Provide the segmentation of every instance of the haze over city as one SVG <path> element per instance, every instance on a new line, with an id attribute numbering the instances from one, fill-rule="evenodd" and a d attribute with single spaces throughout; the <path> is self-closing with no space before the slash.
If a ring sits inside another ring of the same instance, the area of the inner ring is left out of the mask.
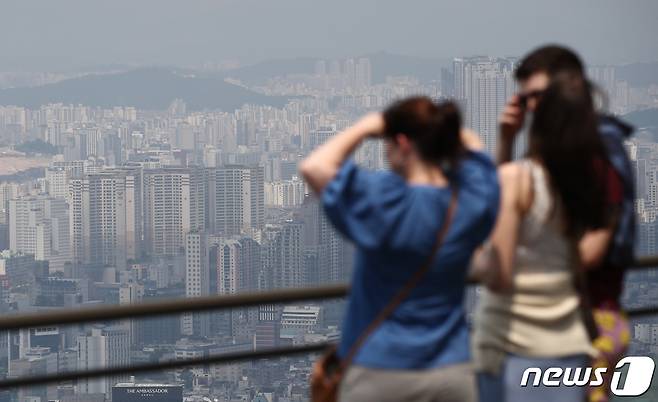
<path id="1" fill-rule="evenodd" d="M 144 0 L 138 1 L 122 0 L 106 1 L 62 0 L 45 2 L 37 0 L 4 0 L 0 17 L 0 47 L 3 51 L 0 71 L 57 71 L 120 64 L 189 66 L 234 60 L 247 64 L 274 58 L 310 57 L 353 57 L 383 50 L 392 53 L 447 59 L 466 54 L 518 55 L 543 42 L 557 42 L 572 46 L 591 64 L 616 64 L 640 61 L 655 61 L 658 54 L 656 19 L 658 4 L 651 0 L 553 1 L 549 2 L 514 0 L 502 2 L 472 0 L 455 2 L 415 0 L 408 2 L 368 0 L 360 1 L 338 0 L 329 2 L 296 0 L 263 1 L 255 0 Z"/>
<path id="2" fill-rule="evenodd" d="M 658 256 L 658 2 L 654 0 L 456 1 L 174 0 L 2 0 L 0 10 L 0 315 L 23 314 L 150 302 L 348 283 L 353 271 L 354 246 L 333 228 L 318 199 L 298 172 L 299 162 L 365 114 L 381 110 L 404 97 L 424 96 L 435 102 L 455 101 L 465 125 L 477 132 L 487 154 L 496 155 L 500 144 L 499 114 L 520 88 L 514 74 L 522 57 L 535 47 L 553 42 L 571 47 L 584 58 L 588 77 L 600 91 L 600 110 L 634 125 L 634 134 L 622 144 L 632 163 L 636 194 L 633 213 L 638 226 L 635 255 Z M 0 332 L 0 381 L 213 356 L 226 353 L 257 353 L 269 349 L 336 342 L 343 332 L 344 298 L 260 305 L 256 307 L 35 328 Z M 132 402 L 131 394 L 150 402 L 299 402 L 309 400 L 308 378 L 315 355 L 306 354 L 90 379 L 85 378 L 17 389 L 0 389 L 0 402 Z M 627 309 L 650 307 L 658 295 L 655 271 L 649 270 L 627 274 L 622 302 Z M 658 356 L 658 320 L 650 315 L 632 320 L 630 353 Z M 389 169 L 383 141 L 369 139 L 352 155 L 358 166 L 375 171 Z M 466 318 L 471 324 L 478 295 L 473 286 L 466 291 Z M 515 159 L 527 152 L 527 126 L 513 150 Z M 645 400 L 658 396 L 653 388 Z"/>

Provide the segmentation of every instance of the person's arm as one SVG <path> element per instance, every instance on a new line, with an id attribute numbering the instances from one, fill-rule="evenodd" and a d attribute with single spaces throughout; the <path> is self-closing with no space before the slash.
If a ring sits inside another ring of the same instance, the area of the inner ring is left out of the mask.
<path id="1" fill-rule="evenodd" d="M 578 247 L 581 265 L 586 270 L 595 269 L 600 267 L 608 251 L 609 245 L 613 235 L 613 228 L 606 228 L 604 229 L 593 230 L 586 233 L 579 242 Z"/>
<path id="2" fill-rule="evenodd" d="M 621 205 L 623 202 L 623 183 L 620 177 L 612 167 L 608 165 L 603 174 L 606 191 L 606 207 L 610 215 L 610 221 L 607 227 L 595 230 L 591 230 L 585 233 L 578 243 L 578 251 L 582 269 L 589 270 L 599 268 L 602 264 L 608 252 L 618 222 Z"/>
<path id="3" fill-rule="evenodd" d="M 508 163 L 512 160 L 515 138 L 523 126 L 525 115 L 525 111 L 521 106 L 519 100 L 519 96 L 515 95 L 507 103 L 499 118 L 499 138 L 497 146 L 497 154 L 498 164 Z"/>
<path id="4" fill-rule="evenodd" d="M 480 151 L 484 150 L 484 146 L 478 135 L 472 130 L 463 127 L 460 133 L 460 138 L 464 147 L 470 150 L 475 151 Z"/>
<path id="5" fill-rule="evenodd" d="M 491 290 L 502 292 L 511 289 L 513 281 L 513 267 L 518 238 L 518 231 L 522 214 L 520 204 L 518 199 L 521 170 L 517 164 L 503 164 L 499 169 L 499 178 L 501 189 L 501 199 L 500 208 L 496 224 L 487 246 L 478 252 L 474 258 L 471 267 L 471 278 L 482 281 Z"/>
<path id="6" fill-rule="evenodd" d="M 307 157 L 300 163 L 299 170 L 312 189 L 317 193 L 321 193 L 328 183 L 335 177 L 343 163 L 362 141 L 371 136 L 381 134 L 384 128 L 384 123 L 383 116 L 377 112 L 364 117 L 352 126 L 331 138 L 326 142 L 318 147 Z"/>

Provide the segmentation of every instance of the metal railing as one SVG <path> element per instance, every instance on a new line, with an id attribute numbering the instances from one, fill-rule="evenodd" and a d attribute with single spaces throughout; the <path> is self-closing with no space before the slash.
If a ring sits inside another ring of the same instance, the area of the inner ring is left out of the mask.
<path id="1" fill-rule="evenodd" d="M 250 307 L 267 304 L 277 304 L 301 301 L 341 298 L 348 294 L 349 286 L 345 284 L 307 288 L 286 289 L 229 295 L 182 299 L 126 305 L 83 308 L 77 310 L 61 309 L 42 312 L 0 317 L 0 331 L 99 321 L 128 319 L 242 307 Z M 149 372 L 193 366 L 225 363 L 321 352 L 332 344 L 324 342 L 298 346 L 229 353 L 199 358 L 148 363 L 123 367 L 102 368 L 90 370 L 41 375 L 29 377 L 0 380 L 0 389 L 39 385 L 55 382 L 64 382 L 82 378 L 90 378 Z M 632 270 L 658 267 L 658 256 L 638 258 Z M 632 318 L 658 314 L 658 306 L 627 310 L 628 316 Z"/>
<path id="2" fill-rule="evenodd" d="M 129 305 L 112 305 L 100 307 L 83 307 L 76 310 L 66 309 L 55 309 L 48 311 L 33 313 L 0 316 L 0 330 L 13 330 L 23 328 L 44 327 L 58 325 L 63 325 L 97 321 L 118 320 L 122 319 L 168 315 L 179 313 L 194 312 L 241 307 L 249 307 L 267 304 L 277 304 L 308 300 L 327 299 L 344 297 L 349 289 L 347 285 L 330 285 L 321 287 L 286 289 L 228 295 L 189 298 L 175 298 L 167 301 L 147 302 Z"/>
<path id="3" fill-rule="evenodd" d="M 13 378 L 0 381 L 0 389 L 15 388 L 31 386 L 57 382 L 65 382 L 83 378 L 94 378 L 115 376 L 125 374 L 132 374 L 159 371 L 169 369 L 177 369 L 187 367 L 231 363 L 261 359 L 322 352 L 333 344 L 326 342 L 299 346 L 283 347 L 251 351 L 226 353 L 219 355 L 188 359 L 180 360 L 173 360 L 162 362 L 155 362 L 133 365 L 129 367 L 118 367 L 93 369 L 82 372 L 77 371 L 33 376 L 22 378 Z"/>

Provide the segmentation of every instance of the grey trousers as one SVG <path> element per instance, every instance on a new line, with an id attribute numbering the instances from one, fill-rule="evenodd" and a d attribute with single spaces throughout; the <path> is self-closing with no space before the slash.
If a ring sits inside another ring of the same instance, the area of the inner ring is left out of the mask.
<path id="1" fill-rule="evenodd" d="M 408 401 L 421 402 L 476 402 L 476 381 L 471 363 L 463 363 L 430 370 L 400 370 L 374 369 L 355 366 L 349 368 L 342 382 L 339 394 L 339 402 L 404 402 Z"/>

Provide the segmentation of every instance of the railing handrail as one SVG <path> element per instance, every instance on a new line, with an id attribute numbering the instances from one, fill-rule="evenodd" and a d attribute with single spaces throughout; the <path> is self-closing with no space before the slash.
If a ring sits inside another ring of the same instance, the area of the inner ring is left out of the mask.
<path id="1" fill-rule="evenodd" d="M 144 363 L 127 367 L 125 366 L 93 369 L 82 371 L 75 371 L 0 380 L 0 389 L 24 387 L 50 383 L 71 381 L 81 378 L 92 378 L 116 376 L 120 375 L 141 373 L 195 366 L 232 363 L 236 362 L 302 354 L 317 353 L 324 351 L 333 344 L 328 342 L 321 342 L 298 346 L 271 348 L 258 350 L 235 352 L 197 358 Z"/>
<path id="2" fill-rule="evenodd" d="M 636 258 L 635 263 L 634 263 L 632 268 L 630 269 L 644 269 L 658 267 L 658 255 L 654 255 L 650 256 L 645 256 Z"/>
<path id="3" fill-rule="evenodd" d="M 24 328 L 46 327 L 50 326 L 74 324 L 88 322 L 126 319 L 222 309 L 294 302 L 308 300 L 339 298 L 345 296 L 349 290 L 349 286 L 344 284 L 307 288 L 280 289 L 258 292 L 250 292 L 235 294 L 188 298 L 176 298 L 164 301 L 146 302 L 124 305 L 114 305 L 98 307 L 84 307 L 74 310 L 61 308 L 33 313 L 21 314 L 11 314 L 0 317 L 0 330 L 14 330 Z"/>
<path id="4" fill-rule="evenodd" d="M 27 328 L 43 327 L 135 318 L 231 308 L 250 307 L 267 304 L 276 304 L 310 300 L 338 298 L 346 296 L 349 291 L 349 284 L 333 284 L 316 287 L 284 289 L 278 289 L 266 291 L 190 298 L 176 298 L 164 301 L 146 302 L 124 305 L 113 305 L 98 307 L 82 307 L 76 310 L 61 308 L 24 314 L 10 314 L 0 317 L 0 330 L 12 330 Z M 646 269 L 658 266 L 658 256 L 650 256 L 637 259 L 632 269 Z"/>
<path id="5" fill-rule="evenodd" d="M 10 330 L 98 321 L 124 319 L 220 309 L 284 303 L 311 300 L 338 298 L 346 296 L 349 291 L 349 286 L 344 284 L 307 288 L 284 289 L 228 295 L 181 299 L 125 305 L 88 308 L 82 308 L 74 311 L 61 309 L 54 311 L 0 317 L 0 330 Z M 68 372 L 0 380 L 0 389 L 31 386 L 55 382 L 70 381 L 79 378 L 103 377 L 131 373 L 150 372 L 160 370 L 212 364 L 219 364 L 239 361 L 278 357 L 286 355 L 313 353 L 322 351 L 332 344 L 326 342 L 306 345 L 229 353 L 199 358 L 148 363 L 125 367 L 101 368 L 77 372 Z M 639 269 L 658 267 L 658 255 L 638 259 L 632 268 Z M 658 314 L 658 306 L 627 310 L 629 317 L 636 317 Z"/>

